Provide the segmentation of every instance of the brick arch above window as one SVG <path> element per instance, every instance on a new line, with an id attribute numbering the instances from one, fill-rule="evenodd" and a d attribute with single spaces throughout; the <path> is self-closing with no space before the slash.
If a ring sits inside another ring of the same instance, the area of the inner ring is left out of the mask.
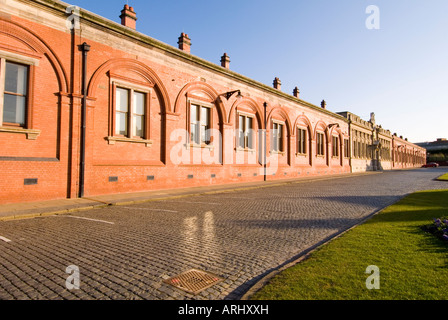
<path id="1" fill-rule="evenodd" d="M 301 115 L 297 117 L 294 124 L 294 128 L 297 128 L 295 127 L 300 126 L 308 128 L 310 134 L 314 133 L 313 132 L 312 125 L 309 119 L 305 115 Z"/>
<path id="2" fill-rule="evenodd" d="M 268 124 L 273 120 L 274 119 L 280 120 L 284 121 L 286 125 L 286 129 L 288 136 L 292 135 L 291 121 L 289 117 L 287 112 L 281 107 L 280 106 L 276 106 L 271 110 L 267 116 L 267 120 Z M 270 126 L 269 125 L 268 126 L 268 131 Z"/>
<path id="3" fill-rule="evenodd" d="M 235 101 L 231 108 L 230 112 L 229 113 L 228 123 L 234 125 L 236 125 L 235 120 L 236 119 L 235 115 L 239 110 L 240 108 L 250 110 L 250 112 L 254 114 L 256 119 L 257 119 L 259 129 L 263 129 L 264 128 L 263 113 L 260 108 L 258 104 L 252 99 L 247 97 L 243 97 L 243 99 Z"/>
<path id="4" fill-rule="evenodd" d="M 306 155 L 310 160 L 310 165 L 312 165 L 311 157 L 312 151 L 313 129 L 312 125 L 309 119 L 305 115 L 301 115 L 296 118 L 293 129 L 295 130 L 296 140 L 296 155 Z M 304 134 L 298 131 L 299 129 L 305 130 Z"/>
<path id="5" fill-rule="evenodd" d="M 46 57 L 50 62 L 58 80 L 59 92 L 64 93 L 68 93 L 68 81 L 67 74 L 60 60 L 50 46 L 40 37 L 32 31 L 18 23 L 0 18 L 0 34 L 2 34 L 15 39 L 25 44 L 30 49 L 30 53 L 42 57 Z M 28 53 L 21 50 L 16 50 L 12 47 L 8 46 L 4 46 L 0 44 L 0 49 L 7 51 L 11 51 L 18 54 L 29 55 Z"/>
<path id="6" fill-rule="evenodd" d="M 88 90 L 88 97 L 95 97 L 97 88 L 102 77 L 108 73 L 114 73 L 114 71 L 121 69 L 132 71 L 138 74 L 147 81 L 148 85 L 153 86 L 156 92 L 160 95 L 162 111 L 166 113 L 172 113 L 170 99 L 167 91 L 161 80 L 153 70 L 145 64 L 139 61 L 130 59 L 113 59 L 106 62 L 97 69 L 89 81 Z"/>
<path id="7" fill-rule="evenodd" d="M 317 132 L 323 132 L 325 137 L 326 141 L 328 141 L 330 137 L 328 127 L 326 123 L 322 121 L 318 121 L 315 126 L 314 129 L 313 136 L 315 140 Z"/>
<path id="8" fill-rule="evenodd" d="M 189 83 L 185 85 L 179 93 L 176 99 L 174 107 L 173 113 L 179 114 L 186 105 L 189 98 L 192 98 L 196 100 L 200 100 L 213 105 L 216 107 L 218 113 L 220 124 L 226 124 L 226 113 L 225 108 L 219 98 L 219 94 L 213 87 L 206 83 L 201 81 L 195 81 Z"/>

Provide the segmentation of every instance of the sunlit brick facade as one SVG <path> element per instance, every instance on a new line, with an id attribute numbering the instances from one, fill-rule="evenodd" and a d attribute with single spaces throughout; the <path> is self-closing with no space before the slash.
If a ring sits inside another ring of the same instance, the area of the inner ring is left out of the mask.
<path id="1" fill-rule="evenodd" d="M 425 159 L 424 150 L 377 127 L 359 125 L 366 137 L 354 137 L 353 122 L 345 115 L 330 112 L 324 104 L 316 106 L 300 99 L 298 88 L 291 95 L 281 91 L 281 81 L 275 77 L 272 88 L 231 71 L 229 57 L 224 53 L 219 66 L 190 54 L 191 38 L 182 32 L 177 49 L 135 31 L 137 14 L 127 5 L 121 12 L 121 25 L 59 1 L 37 0 L 32 1 L 0 0 L 0 164 L 1 168 L 0 203 L 30 201 L 197 186 L 350 173 L 355 165 L 357 171 L 418 167 Z M 382 161 L 374 165 L 356 163 L 352 143 L 362 141 L 368 146 L 376 145 L 371 156 Z"/>

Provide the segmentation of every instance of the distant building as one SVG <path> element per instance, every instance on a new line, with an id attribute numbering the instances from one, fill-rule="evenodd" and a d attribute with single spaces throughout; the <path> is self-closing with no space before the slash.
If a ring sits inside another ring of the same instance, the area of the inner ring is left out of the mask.
<path id="1" fill-rule="evenodd" d="M 368 121 L 362 119 L 358 116 L 348 111 L 337 113 L 343 116 L 348 120 L 349 132 L 349 140 L 346 144 L 345 156 L 349 159 L 352 172 L 359 172 L 396 169 L 417 167 L 423 165 L 425 161 L 425 150 L 422 148 L 408 141 L 407 138 L 399 137 L 395 133 L 393 134 L 388 130 L 383 129 L 382 126 L 377 124 L 375 118 L 375 114 L 372 112 Z"/>
<path id="2" fill-rule="evenodd" d="M 445 138 L 439 138 L 435 141 L 431 142 L 423 142 L 417 143 L 415 144 L 425 149 L 427 153 L 427 162 L 438 162 L 442 164 L 442 162 L 445 166 L 447 161 L 448 163 L 448 140 Z"/>

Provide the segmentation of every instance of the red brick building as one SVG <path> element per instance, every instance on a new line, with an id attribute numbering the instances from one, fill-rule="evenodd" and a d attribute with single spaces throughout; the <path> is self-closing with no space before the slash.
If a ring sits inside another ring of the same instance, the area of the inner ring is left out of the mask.
<path id="1" fill-rule="evenodd" d="M 219 66 L 190 54 L 191 40 L 187 34 L 181 33 L 177 49 L 136 31 L 136 13 L 129 5 L 122 9 L 121 25 L 59 1 L 41 0 L 1 0 L 0 20 L 0 203 L 31 201 L 215 184 L 219 184 L 347 173 L 351 171 L 350 120 L 342 115 L 327 111 L 325 102 L 316 106 L 300 99 L 297 87 L 292 94 L 281 92 L 281 81 L 275 77 L 272 88 L 230 70 L 230 58 L 224 53 Z M 389 149 L 391 157 L 400 145 L 404 153 L 397 153 L 406 164 L 398 167 L 420 166 L 425 157 L 424 150 L 402 139 L 396 139 L 393 149 Z M 396 160 L 390 168 L 397 168 Z"/>

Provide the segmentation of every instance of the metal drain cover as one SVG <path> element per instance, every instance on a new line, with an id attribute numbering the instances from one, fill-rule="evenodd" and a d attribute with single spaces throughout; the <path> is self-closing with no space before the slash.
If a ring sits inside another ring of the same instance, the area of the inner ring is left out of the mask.
<path id="1" fill-rule="evenodd" d="M 213 274 L 195 269 L 190 270 L 185 272 L 171 278 L 162 281 L 180 289 L 187 292 L 191 293 L 195 295 L 208 288 L 224 280 L 223 279 Z"/>

